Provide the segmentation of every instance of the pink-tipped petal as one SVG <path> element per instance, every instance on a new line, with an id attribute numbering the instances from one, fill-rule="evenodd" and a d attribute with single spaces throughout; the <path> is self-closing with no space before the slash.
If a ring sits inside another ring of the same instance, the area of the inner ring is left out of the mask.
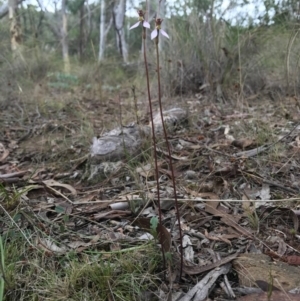
<path id="1" fill-rule="evenodd" d="M 150 29 L 150 24 L 146 21 L 144 21 L 143 24 L 144 27 Z"/>
<path id="2" fill-rule="evenodd" d="M 151 34 L 151 40 L 157 37 L 158 33 L 158 30 L 156 29 L 152 31 Z"/>
<path id="3" fill-rule="evenodd" d="M 140 22 L 139 20 L 138 22 L 131 26 L 129 29 L 130 30 L 139 26 Z"/>
<path id="4" fill-rule="evenodd" d="M 168 34 L 163 30 L 161 29 L 160 31 L 162 35 L 168 38 L 169 38 Z"/>

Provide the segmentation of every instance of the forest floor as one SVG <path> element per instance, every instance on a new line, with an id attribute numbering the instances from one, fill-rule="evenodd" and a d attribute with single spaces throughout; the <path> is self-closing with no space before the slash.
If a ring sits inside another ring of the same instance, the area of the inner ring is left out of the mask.
<path id="1" fill-rule="evenodd" d="M 170 135 L 172 146 L 184 248 L 183 274 L 180 280 L 179 232 L 175 217 L 174 202 L 168 161 L 163 151 L 159 155 L 163 230 L 160 230 L 166 241 L 166 271 L 155 233 L 150 223 L 151 217 L 157 215 L 157 199 L 150 142 L 149 149 L 141 150 L 141 156 L 127 159 L 117 171 L 112 172 L 92 183 L 86 180 L 90 168 L 88 157 L 93 136 L 100 136 L 105 132 L 122 124 L 127 124 L 136 120 L 136 112 L 144 124 L 149 121 L 144 96 L 140 96 L 137 110 L 129 94 L 121 96 L 121 103 L 113 96 L 104 101 L 80 91 L 66 92 L 52 89 L 42 94 L 43 87 L 37 87 L 33 92 L 10 99 L 0 105 L 0 177 L 1 235 L 3 249 L 1 253 L 1 282 L 4 286 L 4 300 L 206 300 L 205 293 L 212 300 L 234 300 L 234 295 L 240 300 L 266 300 L 271 293 L 275 300 L 296 300 L 289 290 L 300 286 L 300 279 L 289 270 L 287 278 L 285 273 L 291 265 L 295 269 L 300 262 L 299 210 L 300 198 L 300 111 L 295 100 L 284 98 L 276 103 L 268 99 L 244 100 L 236 104 L 211 102 L 205 95 L 199 99 L 195 97 L 164 99 L 164 108 L 189 107 L 189 122 Z M 249 253 L 267 257 L 270 263 L 258 260 L 245 264 L 238 261 L 241 256 Z M 265 290 L 244 296 L 243 286 L 261 287 L 266 284 Z M 280 264 L 286 264 L 285 268 L 275 269 Z"/>

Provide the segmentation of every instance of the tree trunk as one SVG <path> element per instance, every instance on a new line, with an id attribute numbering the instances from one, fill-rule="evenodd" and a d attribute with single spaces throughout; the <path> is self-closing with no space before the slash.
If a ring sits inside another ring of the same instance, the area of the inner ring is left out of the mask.
<path id="1" fill-rule="evenodd" d="M 21 3 L 21 7 L 22 11 L 23 11 L 22 16 L 22 22 L 21 22 L 22 24 L 23 34 L 26 36 L 30 31 L 29 27 L 28 29 L 27 15 L 28 14 L 24 13 L 25 9 L 24 8 L 23 3 Z"/>
<path id="2" fill-rule="evenodd" d="M 162 25 L 161 25 L 163 30 L 167 32 L 166 25 L 167 20 L 165 19 L 166 5 L 166 1 L 161 1 L 160 6 L 160 13 L 159 18 L 162 18 L 163 20 Z M 166 38 L 165 40 L 165 38 L 161 36 L 159 40 L 159 49 L 161 52 L 164 48 Z"/>
<path id="3" fill-rule="evenodd" d="M 17 0 L 9 0 L 8 3 L 9 16 L 10 24 L 11 47 L 13 54 L 13 56 L 21 55 L 21 49 L 22 37 L 20 24 L 17 12 L 17 8 L 18 4 Z"/>
<path id="4" fill-rule="evenodd" d="M 128 64 L 128 51 L 126 42 L 125 37 L 124 22 L 125 16 L 126 0 L 115 0 L 113 10 L 113 16 L 114 24 L 116 35 L 116 43 L 118 51 L 122 57 L 124 62 Z"/>
<path id="5" fill-rule="evenodd" d="M 78 50 L 79 54 L 79 58 L 81 62 L 83 59 L 83 52 L 85 36 L 84 27 L 85 20 L 84 19 L 84 13 L 85 9 L 84 2 L 83 4 L 80 8 L 79 12 L 80 24 L 79 41 Z"/>
<path id="6" fill-rule="evenodd" d="M 91 16 L 91 11 L 90 6 L 88 0 L 86 0 L 86 8 L 87 14 L 86 12 L 87 17 L 86 24 L 85 41 L 85 48 L 87 44 L 89 39 L 90 39 L 92 29 Z"/>
<path id="7" fill-rule="evenodd" d="M 67 29 L 67 23 L 66 4 L 66 0 L 62 0 L 61 8 L 62 14 L 62 19 L 61 36 L 62 52 L 64 65 L 64 69 L 65 73 L 70 73 L 70 68 L 69 53 L 68 48 Z"/>
<path id="8" fill-rule="evenodd" d="M 4 17 L 9 11 L 9 3 L 5 3 L 1 5 L 0 8 L 0 19 Z M 21 4 L 24 0 L 17 0 L 17 5 Z"/>
<path id="9" fill-rule="evenodd" d="M 113 20 L 113 16 L 110 17 L 110 21 L 109 22 L 107 25 L 105 24 L 106 18 L 106 11 L 105 13 L 106 7 L 105 0 L 100 0 L 101 4 L 100 19 L 100 30 L 99 49 L 98 62 L 99 62 L 104 59 L 104 55 L 106 44 L 106 37 L 111 27 Z"/>
<path id="10" fill-rule="evenodd" d="M 98 60 L 99 62 L 104 59 L 105 43 L 106 39 L 105 32 L 105 8 L 106 10 L 105 0 L 100 0 L 101 4 L 100 9 L 100 32 L 99 47 L 99 51 Z"/>

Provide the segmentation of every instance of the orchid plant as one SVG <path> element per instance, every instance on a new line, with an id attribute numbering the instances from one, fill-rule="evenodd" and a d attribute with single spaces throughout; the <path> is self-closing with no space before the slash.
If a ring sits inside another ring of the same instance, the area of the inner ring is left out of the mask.
<path id="1" fill-rule="evenodd" d="M 156 27 L 155 30 L 152 31 L 151 35 L 151 39 L 153 39 L 157 37 L 158 37 L 159 33 L 160 33 L 164 36 L 168 38 L 169 38 L 169 36 L 162 28 L 161 30 L 161 25 L 163 21 L 164 20 L 160 18 L 156 18 L 155 23 L 156 23 Z"/>
<path id="2" fill-rule="evenodd" d="M 183 265 L 183 253 L 182 238 L 182 234 L 179 209 L 177 197 L 175 177 L 170 146 L 169 144 L 168 137 L 164 121 L 161 98 L 160 68 L 158 42 L 159 44 L 159 36 L 160 32 L 165 37 L 169 38 L 169 36 L 161 27 L 163 19 L 156 17 L 155 20 L 155 29 L 151 33 L 151 40 L 155 39 L 156 51 L 157 68 L 158 90 L 159 106 L 160 112 L 163 128 L 164 136 L 168 151 L 169 163 L 174 193 L 175 204 L 178 224 L 179 226 L 181 265 L 180 266 L 180 274 L 179 279 L 182 275 Z M 146 28 L 150 29 L 150 25 L 145 19 L 145 12 L 142 10 L 137 10 L 138 16 L 139 14 L 138 22 L 131 26 L 130 29 L 136 28 L 140 25 L 142 25 L 143 31 L 142 30 L 144 60 L 146 73 L 148 98 L 150 113 L 150 118 L 152 125 L 152 131 L 153 147 L 155 166 L 155 172 L 157 191 L 159 224 L 162 224 L 162 215 L 160 203 L 160 191 L 159 174 L 157 154 L 156 147 L 156 141 L 153 117 L 152 103 L 150 93 L 150 85 L 148 67 L 146 51 Z M 164 269 L 166 266 L 166 260 L 165 253 L 163 248 L 161 248 L 164 265 Z M 162 0 L 159 0 L 159 7 Z M 160 241 L 161 246 L 162 245 L 163 241 Z M 162 239 L 162 234 L 159 238 Z M 147 0 L 146 1 L 146 7 L 147 5 Z"/>
<path id="3" fill-rule="evenodd" d="M 139 14 L 138 22 L 131 26 L 129 29 L 130 30 L 137 27 L 138 27 L 141 23 L 143 27 L 150 29 L 150 24 L 146 21 L 145 20 L 145 14 L 143 10 L 137 10 L 138 16 Z"/>

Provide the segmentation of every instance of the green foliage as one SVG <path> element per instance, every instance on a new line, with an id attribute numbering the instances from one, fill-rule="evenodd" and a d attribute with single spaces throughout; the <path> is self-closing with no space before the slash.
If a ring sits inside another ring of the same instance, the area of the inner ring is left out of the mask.
<path id="1" fill-rule="evenodd" d="M 49 87 L 61 89 L 69 89 L 73 86 L 79 85 L 78 84 L 78 77 L 74 75 L 69 74 L 65 74 L 57 72 L 58 73 L 50 73 L 48 76 L 48 77 L 50 81 L 47 83 Z"/>
<path id="2" fill-rule="evenodd" d="M 247 81 L 253 72 L 257 74 L 257 63 L 285 64 L 278 61 L 277 56 L 261 57 L 253 56 L 252 49 L 260 50 L 266 41 L 269 46 L 264 48 L 265 52 L 270 51 L 274 52 L 279 43 L 269 43 L 268 39 L 277 38 L 271 35 L 270 28 L 264 27 L 266 25 L 271 25 L 274 30 L 276 25 L 282 34 L 288 30 L 295 18 L 297 4 L 296 0 L 278 3 L 271 0 L 265 0 L 263 4 L 266 10 L 260 20 L 251 19 L 248 24 L 244 22 L 242 26 L 231 26 L 229 20 L 220 19 L 221 14 L 220 1 L 204 1 L 190 0 L 182 2 L 167 3 L 168 8 L 172 13 L 171 19 L 166 18 L 165 22 L 171 37 L 170 43 L 165 45 L 165 50 L 162 54 L 162 62 L 171 62 L 162 67 L 162 74 L 171 94 L 178 89 L 180 70 L 176 66 L 178 61 L 182 61 L 186 66 L 184 76 L 187 91 L 196 91 L 205 78 L 213 82 L 219 80 L 227 85 L 233 84 L 241 78 L 243 82 Z M 26 61 L 21 64 L 34 80 L 38 80 L 50 71 L 46 57 L 51 53 L 51 56 L 60 57 L 61 40 L 54 34 L 53 26 L 59 31 L 60 21 L 60 13 L 43 12 L 35 5 L 28 5 L 20 9 L 20 16 L 24 45 L 27 52 L 24 56 Z M 99 37 L 99 5 L 93 3 L 89 5 L 90 16 L 85 8 L 84 19 L 84 36 L 80 37 L 81 33 L 78 26 L 80 22 L 78 11 L 84 4 L 84 0 L 69 0 L 68 5 L 68 33 L 69 51 L 74 62 L 76 62 L 79 49 L 79 43 L 83 43 L 83 62 L 97 62 Z M 139 63 L 140 58 L 140 35 L 127 30 L 137 20 L 135 16 L 126 16 L 124 26 L 126 39 L 129 49 L 129 57 L 131 62 Z M 10 60 L 10 40 L 8 23 L 3 18 L 0 22 L 1 43 L 0 48 L 0 64 Z M 107 35 L 106 42 L 105 57 L 111 61 L 122 62 L 115 46 L 115 33 L 113 25 Z M 73 85 L 64 80 L 60 82 L 51 81 L 50 87 L 62 89 L 68 89 Z M 111 17 L 112 6 L 107 1 L 106 19 L 108 24 Z M 226 62 L 222 48 L 226 48 L 232 56 L 233 61 Z M 237 69 L 239 59 L 242 64 L 244 74 L 233 73 L 233 68 Z M 233 2 L 229 11 L 235 7 L 245 5 L 248 1 L 242 1 L 241 3 Z M 31 52 L 35 53 L 36 61 L 27 62 L 27 57 Z M 119 83 L 124 79 L 124 75 L 117 74 L 115 81 Z M 298 64 L 292 61 L 292 67 Z M 239 47 L 241 57 L 238 57 Z M 149 57 L 149 64 L 153 63 Z M 259 76 L 258 81 L 263 82 Z M 254 61 L 249 60 L 254 57 Z M 250 72 L 246 69 L 250 67 Z M 214 91 L 216 87 L 211 87 Z"/>
<path id="3" fill-rule="evenodd" d="M 211 1 L 207 0 L 202 1 L 194 0 L 187 0 L 183 2 L 175 2 L 174 4 L 170 5 L 170 8 L 172 12 L 179 16 L 183 13 L 183 18 L 188 18 L 188 16 L 192 13 L 194 13 L 201 17 L 201 15 L 205 15 L 210 8 L 211 4 Z"/>
<path id="4" fill-rule="evenodd" d="M 5 300 L 3 299 L 4 295 L 5 279 L 5 259 L 4 248 L 2 238 L 2 236 L 0 236 L 0 301 Z"/>
<path id="5" fill-rule="evenodd" d="M 157 234 L 157 229 L 159 221 L 157 216 L 153 216 L 150 220 L 150 224 L 151 234 L 155 237 L 153 238 L 157 238 L 158 232 Z"/>
<path id="6" fill-rule="evenodd" d="M 85 2 L 85 0 L 74 0 L 70 1 L 71 0 L 67 1 L 67 6 L 68 10 L 71 10 L 69 11 L 73 14 L 76 14 Z"/>
<path id="7" fill-rule="evenodd" d="M 165 257 L 167 261 L 167 262 L 172 263 L 172 253 L 171 252 L 167 252 L 165 253 Z"/>

